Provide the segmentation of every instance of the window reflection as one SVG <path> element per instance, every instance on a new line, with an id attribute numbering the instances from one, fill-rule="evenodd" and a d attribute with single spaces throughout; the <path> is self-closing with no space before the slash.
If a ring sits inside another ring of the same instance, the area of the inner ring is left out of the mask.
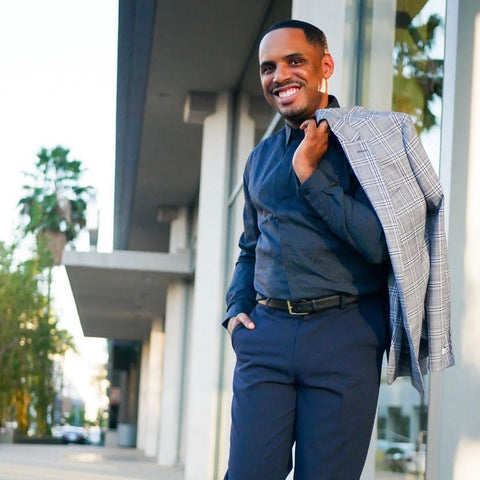
<path id="1" fill-rule="evenodd" d="M 446 4 L 445 0 L 396 0 L 395 36 L 392 48 L 392 110 L 404 112 L 411 115 L 428 155 L 437 169 L 439 161 L 444 53 L 444 25 Z M 399 378 L 391 387 L 382 382 L 380 392 L 377 425 L 376 480 L 399 479 L 423 479 L 425 475 L 428 402 L 428 393 L 423 397 L 412 387 L 409 379 Z M 428 387 L 428 377 L 424 380 Z"/>
<path id="2" fill-rule="evenodd" d="M 419 12 L 413 19 L 410 14 L 415 12 L 417 8 L 412 9 L 412 3 L 422 7 L 425 2 L 407 2 L 403 1 L 397 3 L 402 4 L 408 3 L 410 11 L 397 10 L 395 43 L 393 50 L 393 88 L 392 109 L 410 114 L 414 121 L 418 132 L 427 131 L 439 125 L 440 118 L 435 112 L 435 103 L 442 98 L 443 68 L 443 52 L 441 58 L 434 56 L 439 53 L 435 49 L 437 34 L 443 27 L 442 17 L 437 13 L 430 13 L 427 18 Z"/>

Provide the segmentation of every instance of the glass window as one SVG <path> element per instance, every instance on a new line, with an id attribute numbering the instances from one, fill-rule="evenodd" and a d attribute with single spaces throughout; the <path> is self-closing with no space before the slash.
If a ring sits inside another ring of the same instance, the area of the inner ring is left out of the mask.
<path id="1" fill-rule="evenodd" d="M 393 50 L 393 74 L 392 109 L 411 114 L 428 154 L 437 169 L 439 157 L 444 55 L 444 32 L 446 0 L 397 0 L 395 39 Z"/>
<path id="2" fill-rule="evenodd" d="M 387 80 L 385 89 L 379 95 L 391 90 L 391 106 L 384 97 L 381 107 L 410 114 L 429 157 L 438 172 L 440 145 L 440 131 L 442 116 L 442 87 L 443 81 L 445 0 L 392 0 L 397 9 L 391 11 L 390 25 L 395 31 L 391 37 L 391 86 Z M 377 424 L 376 480 L 424 478 L 425 471 L 427 431 L 428 393 L 423 397 L 412 387 L 409 379 L 399 378 L 390 386 L 382 382 L 379 400 Z M 365 58 L 371 67 L 362 73 L 364 105 L 371 108 L 375 101 L 371 86 L 376 83 L 374 64 L 382 71 L 388 71 L 385 64 L 388 60 L 388 50 L 383 58 L 376 57 L 375 52 L 386 48 L 384 42 L 379 48 L 379 39 L 372 38 L 376 32 L 383 32 L 382 42 L 390 35 L 384 26 L 389 23 L 383 16 L 372 13 L 367 21 L 365 45 L 371 48 Z M 386 5 L 381 0 L 374 0 L 370 7 L 370 12 L 375 12 L 376 4 Z M 384 65 L 378 65 L 378 61 L 383 61 Z M 428 387 L 428 377 L 425 381 Z"/>

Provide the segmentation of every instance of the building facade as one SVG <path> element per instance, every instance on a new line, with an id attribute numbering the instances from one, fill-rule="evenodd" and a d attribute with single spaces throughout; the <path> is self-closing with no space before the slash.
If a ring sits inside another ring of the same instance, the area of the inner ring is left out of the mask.
<path id="1" fill-rule="evenodd" d="M 480 254 L 476 251 L 480 238 L 480 166 L 480 3 L 476 0 L 261 0 L 204 1 L 120 0 L 117 99 L 117 131 L 114 251 L 110 254 L 66 252 L 64 259 L 85 335 L 110 338 L 110 364 L 118 442 L 122 445 L 135 445 L 163 465 L 184 465 L 185 480 L 217 480 L 223 478 L 228 454 L 229 418 L 234 357 L 228 336 L 220 325 L 224 311 L 224 296 L 238 251 L 236 245 L 242 229 L 242 171 L 249 152 L 259 140 L 282 125 L 261 96 L 256 55 L 258 42 L 268 25 L 286 18 L 302 19 L 319 26 L 326 33 L 336 69 L 328 87 L 344 106 L 358 104 L 371 109 L 403 111 L 412 115 L 445 189 L 452 290 L 452 327 L 457 365 L 443 374 L 429 376 L 428 395 L 421 399 L 407 380 L 400 379 L 392 386 L 382 385 L 377 422 L 363 480 L 374 480 L 386 465 L 385 447 L 396 443 L 409 444 L 419 453 L 426 449 L 426 478 L 430 480 L 467 480 L 476 478 L 480 469 L 480 416 L 477 406 L 480 391 L 480 321 Z M 424 465 L 415 465 L 422 476 Z"/>

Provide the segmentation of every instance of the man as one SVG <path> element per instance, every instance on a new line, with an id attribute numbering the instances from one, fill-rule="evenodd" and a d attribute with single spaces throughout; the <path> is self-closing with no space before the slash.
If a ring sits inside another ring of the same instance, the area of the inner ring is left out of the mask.
<path id="1" fill-rule="evenodd" d="M 418 389 L 424 388 L 421 380 L 423 317 L 428 265 L 425 240 L 426 204 L 441 213 L 441 197 L 434 175 L 420 154 L 405 116 L 376 114 L 358 109 L 339 111 L 336 99 L 328 94 L 328 81 L 335 67 L 323 32 L 308 23 L 290 20 L 275 25 L 264 35 L 259 48 L 260 76 L 265 99 L 284 117 L 286 127 L 257 146 L 248 159 L 244 176 L 244 231 L 240 240 L 241 251 L 227 295 L 228 308 L 224 323 L 230 333 L 237 360 L 235 371 L 230 454 L 227 480 L 281 480 L 291 471 L 291 448 L 295 442 L 295 480 L 352 480 L 360 478 L 369 443 L 376 407 L 383 354 L 390 342 L 388 289 L 392 335 L 390 382 L 406 369 Z M 438 341 L 429 350 L 440 370 L 452 363 L 448 323 L 442 315 L 442 328 L 432 327 Z M 448 269 L 431 274 L 444 295 L 441 301 L 448 305 Z M 403 174 L 407 192 L 404 202 L 391 202 L 388 191 L 392 186 L 396 193 Z M 392 144 L 378 159 L 370 151 L 384 151 L 373 133 L 393 136 Z M 444 265 L 444 246 L 442 242 L 429 253 L 438 265 Z M 404 234 L 409 219 L 416 218 L 412 234 Z M 401 243 L 405 243 L 407 261 L 397 252 Z M 355 128 L 359 126 L 366 131 L 364 141 Z M 406 155 L 402 135 L 408 138 Z M 419 288 L 406 288 L 404 280 Z M 417 172 L 414 188 L 408 186 Z M 436 304 L 435 314 L 445 311 Z M 445 238 L 440 228 L 436 239 Z M 424 168 L 417 168 L 417 156 Z M 429 295 L 438 303 L 438 295 Z"/>

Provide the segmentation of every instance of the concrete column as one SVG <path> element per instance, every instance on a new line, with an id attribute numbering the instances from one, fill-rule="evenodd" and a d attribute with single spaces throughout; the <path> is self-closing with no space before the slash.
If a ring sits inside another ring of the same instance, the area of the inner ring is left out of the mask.
<path id="1" fill-rule="evenodd" d="M 242 94 L 239 98 L 237 112 L 237 122 L 236 143 L 233 172 L 235 184 L 237 180 L 242 181 L 244 168 L 248 157 L 254 147 L 255 135 L 255 129 L 261 127 L 266 128 L 273 116 L 273 111 L 263 97 L 257 96 L 249 96 Z"/>
<path id="2" fill-rule="evenodd" d="M 358 26 L 356 0 L 338 0 L 332 2 L 313 0 L 292 0 L 292 18 L 309 22 L 321 29 L 327 36 L 330 52 L 334 58 L 335 66 L 334 75 L 328 80 L 329 93 L 335 95 L 343 107 L 354 103 L 356 78 L 355 71 L 357 54 L 356 50 L 357 40 L 356 35 Z"/>
<path id="3" fill-rule="evenodd" d="M 162 370 L 164 343 L 164 336 L 161 319 L 156 318 L 153 322 L 150 337 L 149 353 L 147 405 L 148 419 L 145 435 L 145 455 L 150 456 L 154 456 L 158 453 L 159 433 L 159 429 L 161 406 Z"/>
<path id="4" fill-rule="evenodd" d="M 239 99 L 236 113 L 237 117 L 237 130 L 235 138 L 236 145 L 232 170 L 232 179 L 231 183 L 232 191 L 229 197 L 230 202 L 228 215 L 230 238 L 227 239 L 228 261 L 227 284 L 233 272 L 233 268 L 239 253 L 238 245 L 238 241 L 243 229 L 243 208 L 244 204 L 243 187 L 243 174 L 246 162 L 255 144 L 255 131 L 259 129 L 266 129 L 272 118 L 272 110 L 263 97 L 257 96 L 253 96 L 241 95 Z"/>
<path id="5" fill-rule="evenodd" d="M 120 381 L 119 385 L 120 395 L 119 409 L 118 418 L 118 424 L 127 424 L 128 422 L 129 401 L 128 382 L 128 370 L 121 370 L 119 373 Z"/>
<path id="6" fill-rule="evenodd" d="M 149 342 L 145 341 L 142 346 L 141 359 L 140 372 L 139 395 L 138 420 L 137 421 L 137 448 L 143 450 L 145 449 L 146 441 L 146 434 L 149 418 L 147 404 L 149 384 Z"/>
<path id="7" fill-rule="evenodd" d="M 138 370 L 131 366 L 128 370 L 124 370 L 120 371 L 120 405 L 119 410 L 117 432 L 118 446 L 123 447 L 136 447 L 137 407 L 137 390 Z"/>
<path id="8" fill-rule="evenodd" d="M 171 222 L 170 229 L 169 249 L 169 253 L 177 253 L 178 251 L 185 250 L 188 246 L 189 236 L 188 236 L 190 227 L 189 222 L 189 213 L 187 207 L 183 207 L 178 209 L 175 219 Z"/>
<path id="9" fill-rule="evenodd" d="M 185 356 L 186 352 L 188 292 L 186 282 L 176 282 L 168 286 L 166 298 L 165 335 L 165 349 L 163 374 L 162 405 L 160 425 L 160 435 L 158 455 L 158 464 L 166 466 L 173 466 L 178 464 L 180 460 L 180 450 L 182 438 L 181 433 L 181 427 L 184 415 L 184 385 L 186 374 Z M 187 247 L 189 225 L 188 224 L 188 212 L 186 208 L 182 208 L 171 225 L 170 236 L 170 252 L 174 253 Z"/>
<path id="10" fill-rule="evenodd" d="M 441 375 L 431 375 L 431 398 L 437 398 L 435 408 L 430 401 L 427 464 L 427 480 L 473 480 L 478 478 L 480 470 L 480 417 L 478 407 L 480 395 L 480 226 L 480 141 L 479 137 L 480 125 L 480 3 L 476 0 L 449 0 L 447 4 L 446 27 L 446 46 L 444 91 L 444 106 L 442 132 L 441 179 L 447 190 L 448 238 L 452 293 L 452 329 L 456 365 Z"/>
<path id="11" fill-rule="evenodd" d="M 365 48 L 364 54 L 361 67 L 363 88 L 362 91 L 362 106 L 369 109 L 386 110 L 391 110 L 392 106 L 393 74 L 392 76 L 392 55 L 395 37 L 396 8 L 397 4 L 397 0 L 373 0 L 371 26 L 371 33 L 369 36 L 368 48 Z"/>
<path id="12" fill-rule="evenodd" d="M 199 199 L 195 285 L 191 334 L 189 367 L 187 417 L 188 425 L 185 458 L 185 480 L 212 480 L 216 463 L 219 413 L 218 396 L 221 345 L 223 333 L 220 324 L 224 310 L 224 285 L 225 267 L 224 262 L 228 176 L 229 171 L 230 95 L 223 92 L 216 97 L 215 112 L 206 118 L 203 125 L 203 136 Z"/>
<path id="13" fill-rule="evenodd" d="M 174 466 L 178 464 L 181 438 L 180 428 L 182 423 L 184 398 L 182 396 L 185 377 L 185 347 L 186 325 L 186 286 L 182 281 L 169 285 L 167 290 L 166 309 L 165 342 L 165 353 L 163 373 L 162 404 L 160 427 L 160 435 L 158 455 L 158 464 L 166 466 Z"/>
<path id="14" fill-rule="evenodd" d="M 264 98 L 250 97 L 246 95 L 241 95 L 238 100 L 237 108 L 235 112 L 237 129 L 235 133 L 235 143 L 234 160 L 232 168 L 232 189 L 236 189 L 240 182 L 242 182 L 244 166 L 249 155 L 254 146 L 255 136 L 255 129 L 259 127 L 258 118 L 262 125 L 268 125 L 267 119 L 271 119 L 272 114 Z M 229 438 L 231 422 L 231 407 L 233 374 L 235 363 L 235 356 L 231 345 L 230 336 L 222 331 L 224 337 L 222 362 L 223 366 L 223 374 L 219 395 L 221 414 L 220 424 L 219 428 L 217 478 L 222 478 L 227 466 L 229 450 Z M 226 283 L 229 283 L 239 251 L 237 244 L 243 229 L 243 190 L 240 190 L 237 195 L 233 198 L 228 210 L 229 234 L 226 245 L 228 268 Z"/>
<path id="15" fill-rule="evenodd" d="M 180 430 L 180 435 L 179 462 L 185 466 L 186 460 L 187 440 L 188 436 L 187 434 L 189 427 L 187 412 L 188 406 L 188 400 L 190 399 L 189 390 L 190 367 L 191 361 L 190 362 L 191 352 L 189 346 L 191 343 L 192 332 L 191 325 L 193 314 L 194 283 L 190 282 L 186 287 L 188 300 L 186 303 L 186 315 L 188 327 L 186 332 L 185 345 L 185 369 L 183 373 L 185 377 L 182 396 L 183 400 Z"/>

